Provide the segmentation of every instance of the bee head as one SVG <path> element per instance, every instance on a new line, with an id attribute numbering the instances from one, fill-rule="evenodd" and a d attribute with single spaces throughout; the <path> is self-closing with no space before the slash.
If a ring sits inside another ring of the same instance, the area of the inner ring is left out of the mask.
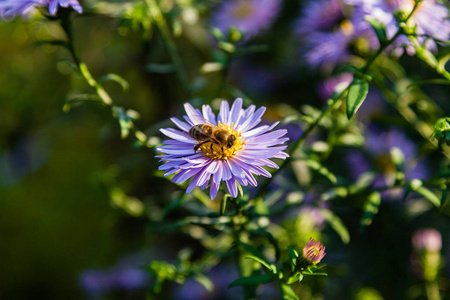
<path id="1" fill-rule="evenodd" d="M 227 147 L 230 148 L 234 146 L 236 142 L 236 137 L 232 134 L 231 134 L 228 139 L 227 142 Z"/>

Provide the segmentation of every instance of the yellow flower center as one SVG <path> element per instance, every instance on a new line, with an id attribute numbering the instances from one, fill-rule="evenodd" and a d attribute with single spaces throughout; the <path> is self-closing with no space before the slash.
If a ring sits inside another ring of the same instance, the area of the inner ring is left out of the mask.
<path id="1" fill-rule="evenodd" d="M 236 5 L 236 6 L 233 11 L 233 14 L 235 18 L 240 19 L 244 19 L 248 17 L 253 13 L 253 9 L 252 4 L 247 1 L 243 1 Z"/>
<path id="2" fill-rule="evenodd" d="M 242 150 L 245 143 L 244 139 L 241 135 L 241 133 L 238 129 L 240 128 L 233 128 L 234 126 L 233 121 L 230 127 L 223 123 L 219 121 L 218 126 L 228 131 L 229 133 L 234 135 L 236 139 L 235 143 L 232 147 L 228 148 L 226 144 L 223 145 L 213 141 L 205 143 L 200 146 L 199 150 L 201 150 L 204 155 L 208 156 L 212 159 L 219 159 L 226 160 L 230 157 L 237 154 L 241 150 Z"/>
<path id="3" fill-rule="evenodd" d="M 349 35 L 353 34 L 354 28 L 351 22 L 352 21 L 347 20 L 343 20 L 340 25 L 343 33 L 348 36 L 351 36 Z"/>

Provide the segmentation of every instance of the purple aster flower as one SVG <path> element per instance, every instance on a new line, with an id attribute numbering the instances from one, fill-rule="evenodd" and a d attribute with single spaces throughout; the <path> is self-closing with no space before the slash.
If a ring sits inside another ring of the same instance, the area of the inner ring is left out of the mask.
<path id="1" fill-rule="evenodd" d="M 409 26 L 415 26 L 415 31 L 418 36 L 419 42 L 429 49 L 436 50 L 436 43 L 428 37 L 447 42 L 450 38 L 450 26 L 449 11 L 447 7 L 438 1 L 434 0 L 423 0 L 419 5 L 409 21 Z M 380 21 L 385 25 L 388 38 L 392 38 L 398 29 L 397 22 L 394 15 L 398 11 L 402 11 L 406 14 L 410 13 L 414 7 L 414 2 L 410 0 L 344 0 L 348 4 L 355 5 L 357 11 L 361 12 L 364 16 L 370 16 Z M 406 36 L 401 36 L 396 40 L 395 47 L 405 46 L 408 54 L 413 55 L 415 52 L 409 40 Z M 358 26 L 365 27 L 369 26 L 364 24 L 363 18 Z"/>
<path id="2" fill-rule="evenodd" d="M 281 0 L 229 0 L 231 1 L 226 1 L 220 5 L 215 13 L 214 13 L 212 21 L 212 26 L 216 27 L 225 32 L 230 26 L 234 26 L 238 29 L 246 34 L 246 37 L 252 37 L 264 30 L 270 27 L 281 9 Z"/>
<path id="3" fill-rule="evenodd" d="M 49 0 L 49 7 L 48 7 L 50 15 L 54 15 L 56 14 L 58 5 L 59 5 L 66 8 L 70 6 L 77 12 L 82 14 L 83 10 L 81 6 L 78 1 L 79 0 Z"/>
<path id="4" fill-rule="evenodd" d="M 190 193 L 197 185 L 203 190 L 210 185 L 210 196 L 212 200 L 216 197 L 221 181 L 225 182 L 228 190 L 232 197 L 237 197 L 238 193 L 237 182 L 243 186 L 251 185 L 257 187 L 257 183 L 253 175 L 261 175 L 271 178 L 271 174 L 262 167 L 279 168 L 270 158 L 279 158 L 284 159 L 289 156 L 284 151 L 288 146 L 283 144 L 290 139 L 283 136 L 288 132 L 282 129 L 270 131 L 278 124 L 258 126 L 265 111 L 265 106 L 258 109 L 253 105 L 244 110 L 242 106 L 242 99 L 237 98 L 230 109 L 227 101 L 221 101 L 220 111 L 217 118 L 209 105 L 203 105 L 202 110 L 194 109 L 188 102 L 184 106 L 186 111 L 185 122 L 175 118 L 171 119 L 181 131 L 173 128 L 161 129 L 162 133 L 173 139 L 164 141 L 162 146 L 156 150 L 165 154 L 156 156 L 166 163 L 158 168 L 165 171 L 165 176 L 177 173 L 172 179 L 173 182 L 180 184 L 192 178 L 186 192 Z M 202 124 L 213 129 L 207 134 L 212 135 L 212 131 L 221 130 L 220 135 L 229 136 L 226 144 L 222 145 L 213 139 L 201 139 L 197 134 L 197 140 L 192 137 L 191 127 Z M 232 134 L 234 136 L 233 143 L 229 143 Z"/>
<path id="5" fill-rule="evenodd" d="M 79 0 L 4 0 L 0 2 L 0 16 L 5 19 L 14 17 L 19 15 L 23 16 L 27 14 L 35 7 L 48 5 L 49 12 L 52 16 L 56 14 L 58 5 L 65 7 L 71 6 L 73 9 L 79 13 L 82 13 L 82 8 L 78 1 Z"/>
<path id="6" fill-rule="evenodd" d="M 428 228 L 426 229 L 422 229 L 415 232 L 412 238 L 412 242 L 413 248 L 417 251 L 422 251 L 439 252 L 442 247 L 442 238 L 440 232 L 435 229 Z"/>
<path id="7" fill-rule="evenodd" d="M 325 248 L 321 243 L 320 241 L 315 241 L 314 239 L 310 238 L 308 242 L 304 248 L 303 249 L 303 258 L 305 259 L 309 262 L 313 264 L 316 264 L 320 262 L 326 254 L 325 249 Z"/>
<path id="8" fill-rule="evenodd" d="M 306 57 L 307 63 L 312 67 L 316 68 L 321 66 L 329 70 L 338 64 L 345 63 L 350 57 L 351 53 L 350 49 L 352 44 L 357 40 L 363 38 L 369 40 L 369 45 L 373 47 L 373 36 L 375 36 L 367 27 L 362 29 L 354 25 L 360 23 L 359 19 L 362 19 L 362 15 L 358 14 L 349 15 L 350 9 L 341 2 L 337 0 L 322 0 L 318 1 L 310 1 L 304 8 L 302 16 L 295 22 L 295 31 L 302 40 L 304 44 L 303 51 Z"/>

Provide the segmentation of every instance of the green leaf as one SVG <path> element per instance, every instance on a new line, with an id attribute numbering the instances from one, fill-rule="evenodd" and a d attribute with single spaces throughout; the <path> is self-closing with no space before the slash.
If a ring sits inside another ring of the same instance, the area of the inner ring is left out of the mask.
<path id="1" fill-rule="evenodd" d="M 202 274 L 197 274 L 194 276 L 194 280 L 201 284 L 201 285 L 205 287 L 205 288 L 208 292 L 212 292 L 214 289 L 214 285 L 210 279 L 206 276 Z"/>
<path id="2" fill-rule="evenodd" d="M 368 197 L 364 205 L 363 214 L 360 224 L 361 227 L 369 226 L 372 222 L 373 219 L 378 212 L 379 210 L 379 206 L 381 203 L 381 196 L 379 192 L 372 192 Z"/>
<path id="3" fill-rule="evenodd" d="M 69 98 L 66 102 L 63 107 L 63 111 L 67 113 L 68 112 L 69 112 L 72 107 L 80 104 L 84 102 L 96 102 L 100 103 L 102 102 L 99 96 L 95 94 L 79 94 L 81 95 L 76 95 Z"/>
<path id="4" fill-rule="evenodd" d="M 242 277 L 232 282 L 229 286 L 229 288 L 240 286 L 253 285 L 258 285 L 267 283 L 271 281 L 275 278 L 273 274 L 267 274 L 269 273 L 266 274 L 249 276 L 247 277 Z"/>
<path id="5" fill-rule="evenodd" d="M 390 151 L 390 153 L 391 159 L 394 164 L 396 168 L 395 180 L 395 184 L 403 184 L 405 178 L 404 167 L 404 162 L 405 158 L 403 152 L 397 147 L 393 147 Z"/>
<path id="6" fill-rule="evenodd" d="M 270 265 L 270 261 L 269 263 L 260 252 L 255 248 L 251 245 L 247 243 L 240 241 L 238 242 L 240 246 L 250 253 L 254 256 L 265 262 L 268 265 Z"/>
<path id="7" fill-rule="evenodd" d="M 374 18 L 366 17 L 365 19 L 371 26 L 375 32 L 376 35 L 380 44 L 380 46 L 384 44 L 387 40 L 386 29 L 383 23 L 378 20 Z"/>
<path id="8" fill-rule="evenodd" d="M 250 259 L 254 260 L 258 262 L 265 267 L 274 274 L 276 274 L 277 270 L 276 266 L 272 264 L 267 263 L 267 261 L 263 260 L 258 257 L 254 256 L 247 256 L 246 259 Z"/>
<path id="9" fill-rule="evenodd" d="M 98 81 L 101 83 L 108 81 L 113 81 L 117 83 L 122 86 L 123 91 L 127 91 L 129 88 L 129 84 L 125 79 L 118 75 L 113 73 L 109 73 L 101 77 Z"/>
<path id="10" fill-rule="evenodd" d="M 135 119 L 134 116 L 130 116 L 130 114 L 121 107 L 114 106 L 113 109 L 115 116 L 119 121 L 119 123 L 121 130 L 121 135 L 122 139 L 124 139 L 128 136 L 131 129 L 134 126 L 133 121 Z"/>
<path id="11" fill-rule="evenodd" d="M 369 88 L 368 82 L 360 78 L 355 77 L 349 88 L 347 99 L 347 116 L 349 120 L 353 117 L 366 98 Z"/>
<path id="12" fill-rule="evenodd" d="M 220 41 L 218 45 L 218 47 L 228 53 L 233 54 L 236 50 L 236 48 L 234 44 L 228 42 Z"/>
<path id="13" fill-rule="evenodd" d="M 299 282 L 303 279 L 303 275 L 299 272 L 296 273 L 296 274 L 292 276 L 287 280 L 287 284 L 291 284 L 297 282 L 297 281 Z"/>
<path id="14" fill-rule="evenodd" d="M 432 203 L 435 207 L 439 208 L 441 205 L 439 197 L 434 193 L 432 191 L 425 187 L 421 186 L 420 188 L 414 189 L 414 191 L 420 194 Z"/>
<path id="15" fill-rule="evenodd" d="M 224 65 L 222 63 L 216 62 L 209 62 L 203 64 L 200 69 L 200 72 L 205 74 L 208 73 L 220 71 L 224 69 Z"/>
<path id="16" fill-rule="evenodd" d="M 295 293 L 289 285 L 285 284 L 281 284 L 281 289 L 283 297 L 283 300 L 299 300 L 299 299 Z"/>
<path id="17" fill-rule="evenodd" d="M 348 230 L 343 223 L 342 220 L 331 211 L 326 209 L 321 209 L 321 212 L 325 219 L 336 233 L 339 235 L 343 243 L 345 244 L 349 243 L 350 239 L 350 236 Z"/>
<path id="18" fill-rule="evenodd" d="M 304 160 L 305 163 L 311 168 L 316 171 L 320 174 L 327 178 L 331 183 L 336 184 L 337 182 L 336 176 L 330 171 L 325 167 L 317 161 L 313 160 Z"/>

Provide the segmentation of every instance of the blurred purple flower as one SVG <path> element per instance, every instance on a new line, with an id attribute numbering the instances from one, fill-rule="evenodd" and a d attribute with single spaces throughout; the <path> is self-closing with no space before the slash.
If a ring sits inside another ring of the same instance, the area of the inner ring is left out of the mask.
<path id="1" fill-rule="evenodd" d="M 349 170 L 353 179 L 358 178 L 361 174 L 366 172 L 373 168 L 380 172 L 380 176 L 375 179 L 374 186 L 384 186 L 387 184 L 392 184 L 395 178 L 395 167 L 391 160 L 390 155 L 391 149 L 395 147 L 401 150 L 405 158 L 404 167 L 405 175 L 407 180 L 416 179 L 425 179 L 429 174 L 425 161 L 416 159 L 418 155 L 416 145 L 402 132 L 397 129 L 381 130 L 374 126 L 369 126 L 366 133 L 365 154 L 356 150 L 350 151 L 346 157 L 347 164 L 349 165 Z"/>
<path id="2" fill-rule="evenodd" d="M 304 38 L 306 44 L 305 47 L 307 49 L 305 54 L 306 60 L 310 66 L 316 68 L 321 66 L 327 69 L 331 69 L 335 66 L 343 63 L 348 60 L 350 53 L 348 49 L 353 37 L 340 31 L 334 32 L 318 32 L 312 33 Z"/>
<path id="3" fill-rule="evenodd" d="M 221 181 L 225 181 L 228 190 L 232 197 L 237 197 L 238 193 L 237 182 L 243 186 L 251 185 L 257 187 L 257 183 L 253 175 L 271 176 L 271 174 L 262 167 L 278 168 L 277 164 L 271 161 L 272 157 L 285 159 L 288 155 L 284 151 L 288 146 L 283 144 L 290 139 L 285 137 L 286 130 L 279 130 L 271 131 L 278 123 L 256 127 L 261 122 L 261 118 L 265 111 L 265 106 L 258 109 L 253 105 L 244 110 L 242 106 L 242 99 L 237 98 L 230 109 L 228 101 L 222 101 L 217 119 L 209 105 L 203 105 L 202 112 L 192 107 L 189 103 L 184 104 L 187 115 L 184 117 L 187 123 L 175 118 L 171 119 L 180 130 L 169 128 L 159 130 L 164 134 L 173 139 L 164 141 L 162 146 L 156 150 L 165 154 L 156 156 L 166 163 L 158 168 L 165 171 L 165 176 L 177 173 L 172 179 L 173 182 L 180 184 L 193 177 L 186 191 L 188 194 L 197 186 L 204 190 L 210 184 L 210 196 L 212 200 L 216 197 Z M 189 131 L 194 125 L 206 123 L 207 122 L 226 130 L 235 136 L 236 140 L 233 146 L 225 149 L 211 142 L 205 143 L 200 147 L 199 151 L 195 151 L 193 146 L 203 144 L 190 136 Z"/>
<path id="4" fill-rule="evenodd" d="M 196 300 L 239 299 L 239 297 L 242 292 L 237 288 L 228 288 L 229 284 L 239 277 L 239 275 L 235 268 L 228 266 L 223 266 L 219 265 L 210 270 L 206 275 L 212 282 L 214 286 L 213 290 L 209 292 L 205 287 L 196 281 L 191 279 L 187 280 L 183 285 L 178 288 L 175 294 L 175 299 L 192 300 Z"/>
<path id="5" fill-rule="evenodd" d="M 4 19 L 11 18 L 19 15 L 23 16 L 30 12 L 32 8 L 39 6 L 44 6 L 48 5 L 49 13 L 52 15 L 56 15 L 57 9 L 59 5 L 63 7 L 67 7 L 71 6 L 73 9 L 79 13 L 83 13 L 83 9 L 77 0 L 4 0 L 0 2 L 0 16 Z"/>
<path id="6" fill-rule="evenodd" d="M 413 234 L 412 241 L 413 248 L 417 251 L 421 251 L 438 252 L 442 249 L 442 236 L 438 230 L 430 228 L 422 229 L 417 231 Z"/>
<path id="7" fill-rule="evenodd" d="M 339 86 L 345 87 L 352 82 L 353 78 L 353 74 L 351 73 L 342 73 L 336 76 L 327 78 L 327 79 L 320 84 L 318 90 L 319 94 L 323 100 L 329 100 L 332 95 L 336 87 Z"/>
<path id="8" fill-rule="evenodd" d="M 322 67 L 329 71 L 335 66 L 346 62 L 349 58 L 351 54 L 350 47 L 355 40 L 362 38 L 368 39 L 372 48 L 378 45 L 373 45 L 373 35 L 367 27 L 362 29 L 355 25 L 362 19 L 362 15 L 356 10 L 349 16 L 350 8 L 338 0 L 321 0 L 319 1 L 310 1 L 304 8 L 302 16 L 295 22 L 295 31 L 304 43 L 303 52 L 305 53 L 307 64 L 314 68 Z"/>
<path id="9" fill-rule="evenodd" d="M 278 70 L 270 69 L 262 65 L 246 60 L 239 60 L 231 64 L 230 72 L 230 76 L 232 79 L 233 84 L 240 88 L 245 92 L 249 92 L 253 94 L 262 95 L 266 95 L 270 93 L 273 93 L 283 79 Z"/>
<path id="10" fill-rule="evenodd" d="M 89 270 L 85 271 L 80 274 L 80 284 L 83 290 L 93 298 L 97 298 L 109 292 L 122 291 L 131 291 L 143 288 L 149 283 L 149 275 L 148 273 L 133 266 L 120 265 L 108 270 Z"/>
<path id="11" fill-rule="evenodd" d="M 0 153 L 0 186 L 11 186 L 19 183 L 27 176 L 33 173 L 43 166 L 48 160 L 50 155 L 51 145 L 48 137 L 38 132 L 33 132 L 17 139 L 17 141 L 8 149 Z"/>
<path id="12" fill-rule="evenodd" d="M 281 0 L 231 0 L 229 1 L 224 1 L 215 12 L 211 22 L 213 26 L 218 28 L 225 32 L 230 26 L 234 26 L 241 31 L 245 33 L 247 38 L 253 37 L 271 26 L 281 9 Z"/>
<path id="13" fill-rule="evenodd" d="M 341 3 L 337 0 L 321 0 L 319 1 L 310 1 L 306 6 L 303 11 L 302 16 L 296 21 L 295 26 L 296 32 L 301 35 L 306 34 L 317 31 L 324 31 L 329 30 L 341 21 L 345 17 L 341 8 Z"/>
<path id="14" fill-rule="evenodd" d="M 416 27 L 416 34 L 420 43 L 430 50 L 436 50 L 436 44 L 431 38 L 447 42 L 450 38 L 450 26 L 449 11 L 447 7 L 438 1 L 434 0 L 423 0 L 415 11 L 410 19 L 410 23 Z M 366 16 L 370 16 L 380 21 L 385 25 L 388 38 L 392 38 L 398 29 L 395 13 L 402 10 L 405 14 L 409 14 L 413 8 L 414 2 L 410 0 L 344 0 L 348 4 L 356 6 L 355 10 Z M 405 46 L 408 54 L 412 56 L 415 52 L 409 40 L 406 36 L 400 36 L 396 41 L 394 47 L 401 47 Z M 368 27 L 368 24 L 363 18 L 357 27 Z"/>
<path id="15" fill-rule="evenodd" d="M 314 239 L 310 238 L 307 244 L 303 249 L 303 257 L 308 261 L 313 264 L 316 264 L 320 262 L 326 254 L 325 249 L 325 248 L 321 243 L 320 241 L 315 241 Z"/>

